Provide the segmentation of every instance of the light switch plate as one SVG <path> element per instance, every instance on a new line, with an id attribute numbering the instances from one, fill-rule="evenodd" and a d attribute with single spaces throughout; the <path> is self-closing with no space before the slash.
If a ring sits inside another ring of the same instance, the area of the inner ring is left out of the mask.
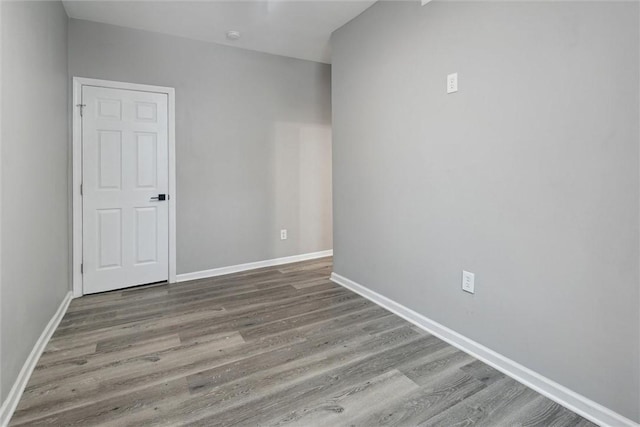
<path id="1" fill-rule="evenodd" d="M 452 73 L 454 74 L 449 74 L 447 77 L 447 93 L 453 93 L 458 91 L 458 74 L 456 73 Z"/>
<path id="2" fill-rule="evenodd" d="M 475 277 L 474 273 L 468 272 L 463 270 L 462 275 L 462 289 L 465 291 L 473 294 L 474 292 L 474 283 Z"/>

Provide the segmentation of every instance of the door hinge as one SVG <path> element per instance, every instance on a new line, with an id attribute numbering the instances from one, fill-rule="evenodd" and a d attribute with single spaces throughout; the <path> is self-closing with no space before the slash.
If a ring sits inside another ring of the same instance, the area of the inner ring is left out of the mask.
<path id="1" fill-rule="evenodd" d="M 84 270 L 83 267 L 83 263 L 81 263 L 81 273 L 82 275 L 84 271 L 82 270 Z"/>
<path id="2" fill-rule="evenodd" d="M 83 115 L 83 108 L 86 107 L 86 104 L 76 104 L 76 107 L 79 107 L 80 110 L 79 110 L 81 118 Z"/>
<path id="3" fill-rule="evenodd" d="M 83 193 L 83 185 L 81 182 L 80 187 L 80 194 L 82 197 Z"/>

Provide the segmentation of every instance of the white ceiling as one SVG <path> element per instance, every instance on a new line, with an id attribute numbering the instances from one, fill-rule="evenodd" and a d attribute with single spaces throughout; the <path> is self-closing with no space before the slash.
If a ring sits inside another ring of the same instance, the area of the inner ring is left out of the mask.
<path id="1" fill-rule="evenodd" d="M 66 11 L 70 17 L 201 40 L 279 55 L 327 63 L 331 63 L 329 41 L 331 33 L 372 5 L 377 0 L 316 1 L 312 0 L 296 1 L 269 0 L 255 1 L 76 1 L 63 0 Z M 231 41 L 226 39 L 227 30 L 239 30 L 242 35 L 241 40 Z"/>

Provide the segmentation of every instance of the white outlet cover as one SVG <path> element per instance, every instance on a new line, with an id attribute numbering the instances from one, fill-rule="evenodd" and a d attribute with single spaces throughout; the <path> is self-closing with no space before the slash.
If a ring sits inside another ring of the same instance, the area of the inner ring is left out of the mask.
<path id="1" fill-rule="evenodd" d="M 286 240 L 287 238 L 287 231 L 286 229 L 282 229 L 280 234 L 281 240 Z"/>
<path id="2" fill-rule="evenodd" d="M 473 294 L 475 289 L 474 290 L 474 285 L 475 277 L 474 273 L 468 272 L 463 270 L 462 275 L 462 290 Z"/>
<path id="3" fill-rule="evenodd" d="M 453 93 L 458 91 L 458 73 L 455 73 L 447 75 L 447 93 Z"/>

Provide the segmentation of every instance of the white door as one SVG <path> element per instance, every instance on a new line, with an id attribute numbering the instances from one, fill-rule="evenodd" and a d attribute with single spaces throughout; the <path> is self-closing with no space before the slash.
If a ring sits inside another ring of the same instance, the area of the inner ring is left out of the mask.
<path id="1" fill-rule="evenodd" d="M 89 86 L 82 86 L 83 115 L 82 119 L 83 169 L 83 290 L 85 294 L 107 291 L 142 284 L 168 280 L 168 109 L 167 94 Z"/>

